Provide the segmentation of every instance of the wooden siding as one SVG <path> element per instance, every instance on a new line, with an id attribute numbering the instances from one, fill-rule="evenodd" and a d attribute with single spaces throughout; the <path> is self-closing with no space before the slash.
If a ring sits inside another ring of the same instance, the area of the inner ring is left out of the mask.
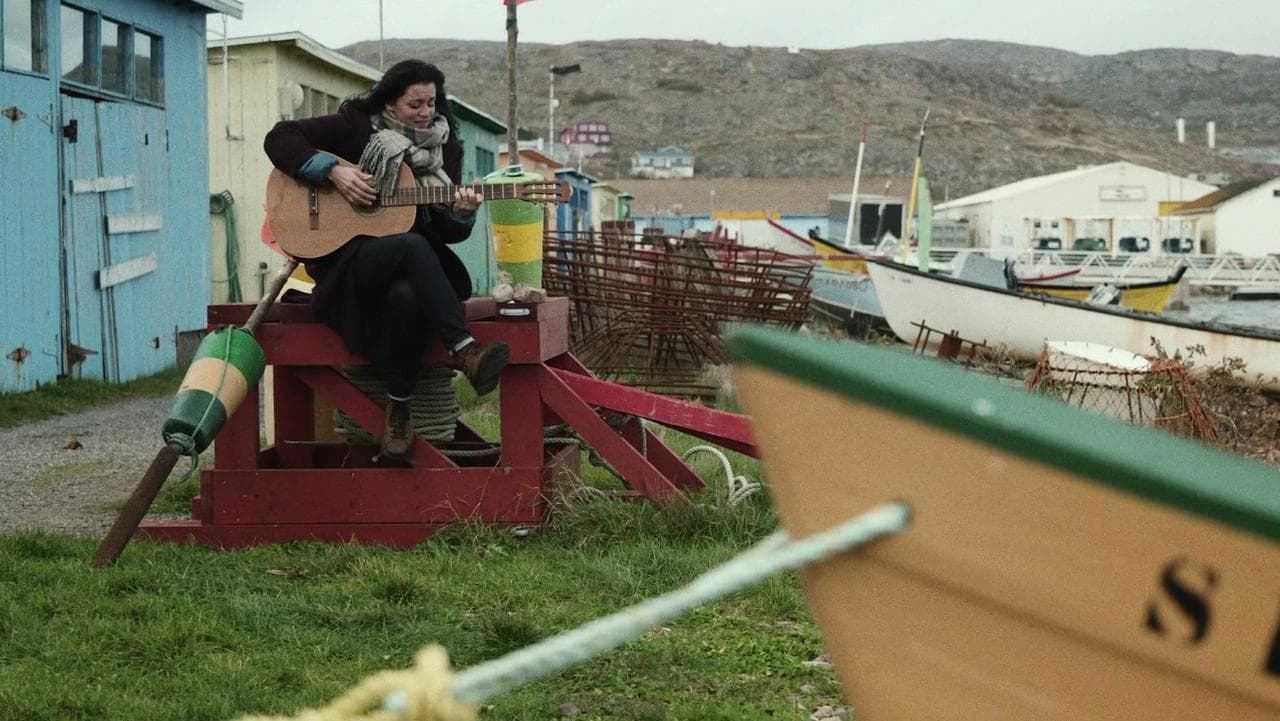
<path id="1" fill-rule="evenodd" d="M 292 107 L 293 86 L 302 86 L 342 99 L 367 91 L 378 72 L 369 66 L 355 65 L 368 71 L 364 76 L 318 56 L 307 49 L 305 35 L 266 36 L 262 42 L 240 42 L 229 45 L 229 104 L 223 99 L 223 47 L 216 41 L 210 42 L 207 62 L 209 122 L 207 135 L 211 161 L 208 182 L 213 193 L 231 191 L 239 241 L 238 275 L 243 298 L 248 301 L 260 299 L 265 281 L 283 264 L 283 258 L 261 242 L 261 230 L 265 217 L 262 202 L 271 165 L 262 149 L 262 139 L 277 121 L 303 116 L 305 109 Z M 471 272 L 474 292 L 486 295 L 497 277 L 487 211 L 482 204 L 472 238 L 454 247 Z M 479 149 L 491 154 L 496 165 L 499 138 L 484 123 L 470 121 L 464 112 L 456 112 L 465 153 L 463 178 L 466 183 L 484 176 Z M 212 265 L 212 297 L 215 304 L 227 299 L 226 232 L 224 216 L 214 216 L 211 227 L 208 258 Z"/>
<path id="2" fill-rule="evenodd" d="M 47 3 L 49 72 L 36 74 L 0 70 L 0 104 L 19 107 L 25 115 L 16 121 L 0 120 L 8 129 L 0 143 L 9 170 L 0 184 L 5 216 L 0 244 L 0 282 L 20 303 L 7 304 L 0 317 L 0 352 L 25 360 L 1 359 L 0 392 L 26 391 L 64 376 L 124 381 L 161 370 L 176 363 L 176 332 L 202 327 L 207 295 L 190 289 L 207 287 L 207 146 L 205 142 L 204 41 L 206 7 L 158 0 L 85 0 L 76 6 L 163 39 L 164 92 L 161 107 L 106 95 L 61 93 L 60 4 Z M 100 287 L 103 270 L 122 263 L 149 264 L 154 257 L 155 271 L 113 276 L 116 282 Z M 108 229 L 107 217 L 139 217 L 146 214 L 160 222 Z M 75 142 L 63 138 L 60 130 L 73 119 L 78 127 Z M 68 358 L 69 344 L 88 351 Z"/>
<path id="3" fill-rule="evenodd" d="M 7 169 L 0 176 L 0 274 L 0 288 L 4 289 L 5 300 L 0 306 L 0 392 L 29 390 L 58 376 L 64 345 L 60 320 L 58 167 L 55 161 L 59 146 L 55 128 L 55 93 L 50 90 L 51 82 L 46 78 L 0 70 L 0 107 L 16 107 L 25 115 L 14 122 L 0 115 L 0 155 Z"/>

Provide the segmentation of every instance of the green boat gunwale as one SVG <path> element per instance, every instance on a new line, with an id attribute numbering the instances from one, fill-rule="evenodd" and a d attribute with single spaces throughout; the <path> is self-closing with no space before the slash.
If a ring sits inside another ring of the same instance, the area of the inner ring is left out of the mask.
<path id="1" fill-rule="evenodd" d="M 995 381 L 929 358 L 856 344 L 814 339 L 766 328 L 739 325 L 726 333 L 725 340 L 734 364 L 757 366 L 926 423 L 1040 463 L 1059 468 L 1096 483 L 1280 543 L 1280 472 L 1260 463 L 1153 430 L 1088 413 L 1054 400 L 1000 385 Z"/>

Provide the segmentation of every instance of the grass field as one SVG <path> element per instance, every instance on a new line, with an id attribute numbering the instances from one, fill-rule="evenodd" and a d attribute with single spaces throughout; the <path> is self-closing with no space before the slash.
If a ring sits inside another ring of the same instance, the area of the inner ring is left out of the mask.
<path id="1" fill-rule="evenodd" d="M 604 499 L 562 503 L 550 523 L 522 536 L 508 529 L 466 526 L 438 534 L 412 551 L 297 543 L 233 552 L 133 542 L 115 567 L 93 570 L 88 565 L 97 540 L 32 532 L 0 535 L 0 721 L 91 719 L 232 719 L 247 713 L 289 713 L 325 703 L 372 672 L 408 666 L 419 647 L 433 641 L 448 648 L 456 669 L 471 666 L 684 584 L 773 531 L 776 521 L 763 493 L 732 506 L 726 503 L 720 461 L 701 453 L 694 464 L 709 488 L 689 504 L 659 508 L 650 503 Z M 817 707 L 845 705 L 832 670 L 816 660 L 825 652 L 797 578 L 785 575 L 695 612 L 616 651 L 495 700 L 484 719 L 807 719 Z M 146 383 L 129 387 L 82 388 L 15 409 L 11 397 L 0 397 L 0 423 L 151 390 Z M 494 400 L 478 401 L 463 394 L 468 422 L 487 435 L 497 428 Z M 184 511 L 196 487 L 191 482 L 166 488 L 159 507 Z M 585 483 L 603 489 L 618 487 L 612 475 L 585 462 Z M 731 454 L 735 472 L 760 480 L 757 463 Z M 667 442 L 679 453 L 700 441 L 668 432 Z M 148 381 L 168 393 L 177 385 L 174 376 Z"/>

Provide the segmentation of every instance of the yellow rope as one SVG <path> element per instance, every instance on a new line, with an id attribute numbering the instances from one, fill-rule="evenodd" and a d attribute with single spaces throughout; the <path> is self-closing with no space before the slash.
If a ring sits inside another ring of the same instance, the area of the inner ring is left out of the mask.
<path id="1" fill-rule="evenodd" d="M 456 701 L 451 692 L 453 679 L 447 653 L 441 645 L 430 645 L 417 653 L 414 666 L 407 669 L 375 673 L 325 707 L 314 709 L 305 709 L 293 716 L 243 716 L 237 721 L 473 721 L 477 718 L 476 708 Z"/>

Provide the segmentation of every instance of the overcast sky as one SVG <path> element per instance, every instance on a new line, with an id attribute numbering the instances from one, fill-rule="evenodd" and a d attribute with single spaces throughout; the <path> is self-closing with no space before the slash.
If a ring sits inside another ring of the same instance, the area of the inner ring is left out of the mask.
<path id="1" fill-rule="evenodd" d="M 1065 49 L 1091 55 L 1160 47 L 1197 48 L 1280 56 L 1280 3 L 1276 0 L 607 0 L 530 0 L 519 7 L 520 42 L 561 44 L 575 41 L 626 38 L 662 38 L 700 40 L 737 46 L 754 45 L 838 48 L 881 43 L 949 38 L 997 40 Z M 380 3 L 384 37 L 505 40 L 505 9 L 499 0 L 244 0 L 244 20 L 227 20 L 229 36 L 301 31 L 332 48 L 378 38 Z M 210 15 L 211 38 L 221 36 L 222 16 Z"/>

